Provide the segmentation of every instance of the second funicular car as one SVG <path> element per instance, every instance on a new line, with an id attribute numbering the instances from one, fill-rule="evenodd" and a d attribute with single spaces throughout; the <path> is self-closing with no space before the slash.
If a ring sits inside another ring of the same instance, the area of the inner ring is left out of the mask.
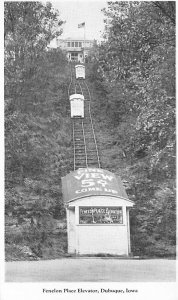
<path id="1" fill-rule="evenodd" d="M 76 79 L 85 79 L 85 66 L 83 65 L 76 65 L 75 68 L 76 75 Z"/>

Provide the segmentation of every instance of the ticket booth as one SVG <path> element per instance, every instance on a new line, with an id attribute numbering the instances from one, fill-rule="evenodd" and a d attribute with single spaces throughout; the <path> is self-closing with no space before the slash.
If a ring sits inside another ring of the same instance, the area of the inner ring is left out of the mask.
<path id="1" fill-rule="evenodd" d="M 121 179 L 110 172 L 102 169 L 86 168 L 88 169 L 79 169 L 62 178 L 62 185 L 64 200 L 66 206 L 67 216 L 68 251 L 68 253 L 81 255 L 88 254 L 92 255 L 101 254 L 107 254 L 125 256 L 129 256 L 131 251 L 130 244 L 129 209 L 135 204 L 129 200 L 121 181 Z"/>

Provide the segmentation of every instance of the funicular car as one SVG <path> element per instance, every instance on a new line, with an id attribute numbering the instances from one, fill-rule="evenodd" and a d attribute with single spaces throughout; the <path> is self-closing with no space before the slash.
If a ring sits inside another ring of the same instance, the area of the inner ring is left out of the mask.
<path id="1" fill-rule="evenodd" d="M 74 94 L 72 95 L 71 95 L 69 99 L 70 101 L 71 114 L 71 118 L 84 118 L 84 96 L 80 94 Z"/>
<path id="2" fill-rule="evenodd" d="M 76 75 L 76 79 L 85 79 L 85 66 L 83 65 L 76 65 L 75 68 Z"/>

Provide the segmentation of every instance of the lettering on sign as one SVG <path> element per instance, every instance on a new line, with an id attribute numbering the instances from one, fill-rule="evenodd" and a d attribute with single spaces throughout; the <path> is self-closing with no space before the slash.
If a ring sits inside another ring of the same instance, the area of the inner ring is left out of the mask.
<path id="1" fill-rule="evenodd" d="M 84 197 L 95 195 L 110 196 L 127 198 L 127 196 L 122 185 L 120 178 L 114 174 L 109 171 L 101 169 L 95 168 L 81 168 L 69 174 L 62 178 L 62 188 L 65 202 Z"/>
<path id="2" fill-rule="evenodd" d="M 123 214 L 122 207 L 79 207 L 79 223 L 82 224 L 122 224 L 123 222 Z"/>
<path id="3" fill-rule="evenodd" d="M 118 192 L 116 189 L 110 188 L 109 188 L 114 182 L 114 176 L 109 174 L 104 173 L 103 170 L 99 169 L 93 169 L 87 168 L 89 169 L 80 169 L 76 172 L 78 173 L 74 175 L 74 178 L 77 179 L 77 180 L 80 185 L 80 189 L 78 189 L 74 192 L 77 194 L 85 193 L 90 192 L 105 192 L 113 194 L 118 194 Z"/>

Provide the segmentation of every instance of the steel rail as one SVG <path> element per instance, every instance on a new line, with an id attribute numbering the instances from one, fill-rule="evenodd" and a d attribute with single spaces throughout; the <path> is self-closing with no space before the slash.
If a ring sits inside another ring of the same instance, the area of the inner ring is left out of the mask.
<path id="1" fill-rule="evenodd" d="M 101 167 L 99 155 L 98 150 L 96 138 L 94 129 L 93 122 L 91 114 L 91 108 L 90 104 L 91 100 L 91 94 L 89 90 L 88 86 L 85 81 L 85 84 L 88 90 L 89 96 L 89 101 L 90 99 L 89 106 L 89 112 L 92 128 L 93 133 L 96 149 L 98 162 L 99 168 Z"/>
<path id="2" fill-rule="evenodd" d="M 88 169 L 88 164 L 87 153 L 86 142 L 84 129 L 83 120 L 82 122 L 82 126 L 83 134 L 84 142 L 85 152 L 85 156 L 86 166 Z"/>
<path id="3" fill-rule="evenodd" d="M 75 172 L 76 168 L 84 167 L 85 163 L 87 168 L 92 164 L 89 160 L 88 155 L 90 155 L 90 160 L 94 159 L 92 163 L 97 165 L 97 167 L 101 168 L 100 160 L 98 150 L 96 138 L 91 114 L 91 105 L 90 107 L 91 99 L 91 94 L 88 86 L 85 80 L 79 81 L 75 79 L 75 72 L 73 67 L 72 69 L 72 64 L 70 64 L 70 68 L 71 78 L 70 83 L 68 89 L 68 95 L 70 99 L 71 92 L 72 82 L 74 87 L 75 93 L 78 93 L 82 94 L 87 101 L 88 107 L 86 105 L 84 99 L 84 105 L 87 112 L 88 117 L 89 121 L 88 125 L 87 120 L 84 113 L 84 119 L 81 119 L 81 121 L 81 125 L 79 121 L 80 119 L 76 118 L 73 119 L 73 131 L 74 161 L 74 170 Z M 86 132 L 85 134 L 86 129 L 88 130 L 87 135 L 88 133 L 88 140 L 89 138 L 88 144 L 89 148 L 87 147 L 86 136 Z M 89 147 L 92 145 L 90 139 L 92 138 L 94 142 L 92 142 L 95 149 L 94 151 L 93 149 Z M 78 133 L 81 132 L 81 136 L 77 136 L 76 131 L 77 133 L 77 126 L 75 129 L 75 125 L 78 126 Z M 93 156 L 92 154 L 93 150 L 96 154 L 96 156 Z M 81 92 L 77 92 L 77 87 L 79 87 L 80 91 Z M 78 140 L 80 141 L 77 146 L 77 137 L 79 138 Z M 79 143 L 83 140 L 83 144 Z M 82 154 L 83 156 L 83 161 L 81 158 Z M 84 164 L 81 167 L 80 164 Z M 78 162 L 77 159 L 77 155 L 78 157 Z M 89 129 L 90 127 L 91 125 L 91 129 Z M 78 149 L 78 154 L 77 152 Z"/>
<path id="4" fill-rule="evenodd" d="M 74 172 L 75 170 L 75 134 L 74 121 L 73 122 L 73 148 L 74 162 Z"/>
<path id="5" fill-rule="evenodd" d="M 88 104 L 89 108 L 89 115 L 92 128 L 93 136 L 95 144 L 97 156 L 98 163 L 99 169 L 101 166 L 99 156 L 97 144 L 95 133 L 92 119 L 91 112 L 91 108 L 90 104 L 91 100 L 91 95 L 90 91 L 86 82 L 84 80 L 83 84 L 84 83 L 88 91 L 89 96 L 89 100 Z"/>

